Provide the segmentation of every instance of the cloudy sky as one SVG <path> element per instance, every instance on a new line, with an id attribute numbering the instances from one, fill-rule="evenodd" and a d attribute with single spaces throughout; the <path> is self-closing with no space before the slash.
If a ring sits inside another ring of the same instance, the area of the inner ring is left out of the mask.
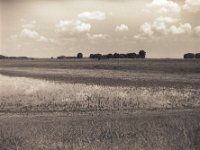
<path id="1" fill-rule="evenodd" d="M 117 52 L 120 53 L 137 52 L 141 49 L 145 49 L 149 58 L 181 58 L 184 53 L 189 52 L 200 53 L 200 0 L 0 0 L 0 53 L 4 55 L 15 56 L 47 57 L 63 55 L 73 56 L 80 52 L 87 56 L 91 53 L 100 53 L 104 54 Z"/>

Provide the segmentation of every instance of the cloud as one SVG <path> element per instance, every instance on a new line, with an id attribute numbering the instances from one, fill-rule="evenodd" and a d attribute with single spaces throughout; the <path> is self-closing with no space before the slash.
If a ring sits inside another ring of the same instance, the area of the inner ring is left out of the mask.
<path id="1" fill-rule="evenodd" d="M 91 25 L 88 23 L 83 22 L 79 20 L 72 21 L 70 20 L 65 20 L 67 21 L 61 20 L 60 22 L 56 24 L 56 31 L 59 32 L 69 32 L 71 34 L 78 33 L 89 32 L 91 28 Z"/>
<path id="2" fill-rule="evenodd" d="M 22 29 L 20 33 L 18 34 L 11 35 L 10 38 L 11 40 L 19 38 L 24 39 L 30 39 L 35 41 L 44 42 L 53 42 L 53 40 L 51 39 L 46 38 L 45 36 L 41 35 L 37 32 L 34 29 L 36 22 L 37 21 L 30 21 L 32 22 L 28 23 L 22 25 Z M 24 23 L 26 22 L 25 19 L 21 19 L 20 21 Z"/>
<path id="3" fill-rule="evenodd" d="M 92 12 L 83 12 L 78 15 L 79 18 L 86 21 L 89 20 L 105 20 L 106 16 L 107 15 L 103 12 L 99 11 L 94 11 Z"/>
<path id="4" fill-rule="evenodd" d="M 28 38 L 35 39 L 39 38 L 39 36 L 38 32 L 32 30 L 27 28 L 25 28 L 21 31 L 20 35 L 21 37 Z"/>
<path id="5" fill-rule="evenodd" d="M 18 36 L 18 37 L 28 39 L 32 39 L 36 41 L 43 42 L 53 42 L 53 40 L 51 39 L 46 38 L 45 36 L 41 35 L 37 32 L 32 29 L 26 28 L 24 28 L 24 30 L 23 28 L 21 32 Z"/>
<path id="6" fill-rule="evenodd" d="M 180 24 L 178 27 L 174 25 L 170 27 L 169 32 L 173 34 L 183 34 L 187 33 L 190 34 L 192 30 L 192 26 L 188 23 L 184 23 L 186 24 Z"/>
<path id="7" fill-rule="evenodd" d="M 177 20 L 177 19 L 169 17 L 161 17 L 163 16 L 156 18 L 153 23 L 152 26 L 153 30 L 159 34 L 167 34 L 168 32 L 167 27 L 171 24 L 176 22 Z"/>
<path id="8" fill-rule="evenodd" d="M 152 2 L 146 5 L 146 11 L 150 11 L 148 10 L 151 9 L 154 11 L 157 11 L 161 13 L 171 13 L 169 12 L 174 13 L 179 13 L 181 11 L 181 7 L 176 2 L 169 0 L 152 0 Z"/>
<path id="9" fill-rule="evenodd" d="M 144 24 L 140 26 L 140 31 L 143 33 L 134 36 L 135 39 L 145 39 L 147 37 L 151 37 L 154 33 L 153 28 L 152 30 L 152 25 L 146 22 Z"/>
<path id="10" fill-rule="evenodd" d="M 185 4 L 183 5 L 183 9 L 193 12 L 195 12 L 200 11 L 200 0 L 185 0 Z"/>
<path id="11" fill-rule="evenodd" d="M 116 26 L 115 31 L 118 32 L 124 32 L 129 30 L 128 26 L 124 24 L 123 24 Z"/>
<path id="12" fill-rule="evenodd" d="M 88 39 L 94 40 L 95 39 L 105 39 L 109 37 L 109 35 L 105 34 L 90 34 L 88 33 L 87 35 Z"/>
<path id="13" fill-rule="evenodd" d="M 152 22 L 154 23 L 147 23 L 147 22 L 142 25 L 141 26 L 140 28 L 142 32 L 146 35 L 161 34 L 167 34 L 168 32 L 168 28 L 171 24 L 176 22 L 177 20 L 177 19 L 169 17 L 162 17 L 162 16 L 157 18 Z"/>
<path id="14" fill-rule="evenodd" d="M 150 35 L 149 36 L 153 35 L 154 32 L 153 32 L 151 24 L 150 24 L 146 22 L 146 24 L 145 22 L 142 26 L 141 24 L 140 30 L 144 32 L 143 33 L 146 35 Z"/>
<path id="15" fill-rule="evenodd" d="M 141 33 L 134 36 L 134 38 L 139 39 L 153 38 L 157 37 L 166 36 L 170 34 L 173 35 L 188 34 L 192 33 L 192 27 L 189 23 L 185 23 L 183 24 L 179 23 L 178 25 L 174 25 L 179 22 L 179 20 L 175 18 L 167 17 L 161 17 L 163 16 L 156 18 L 152 23 L 146 22 L 140 26 L 140 29 Z"/>

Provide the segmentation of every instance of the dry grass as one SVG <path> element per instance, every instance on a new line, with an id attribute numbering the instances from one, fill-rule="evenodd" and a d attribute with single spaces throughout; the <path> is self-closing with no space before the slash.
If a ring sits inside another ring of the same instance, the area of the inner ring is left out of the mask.
<path id="1" fill-rule="evenodd" d="M 89 111 L 96 110 L 100 111 L 107 110 L 126 110 L 149 109 L 189 108 L 200 107 L 200 102 L 199 98 L 200 96 L 200 90 L 195 88 L 184 88 L 152 87 L 116 87 L 95 85 L 75 84 L 70 84 L 33 79 L 17 77 L 9 77 L 1 75 L 0 100 L 0 104 L 1 112 L 13 112 L 42 111 Z"/>
<path id="2" fill-rule="evenodd" d="M 0 124 L 0 149 L 6 150 L 11 149 L 28 150 L 26 149 L 40 150 L 69 150 L 73 149 L 78 150 L 89 150 L 112 149 L 120 150 L 123 149 L 132 149 L 139 150 L 144 149 L 153 150 L 157 149 L 164 150 L 173 150 L 177 149 L 196 150 L 200 149 L 200 127 L 199 120 L 200 122 L 199 110 L 189 110 L 187 111 L 175 111 L 167 112 L 169 111 L 159 112 L 142 112 L 125 114 L 121 112 L 117 113 L 108 113 L 76 114 L 78 113 L 70 114 L 47 114 L 13 115 L 0 116 L 1 121 Z"/>

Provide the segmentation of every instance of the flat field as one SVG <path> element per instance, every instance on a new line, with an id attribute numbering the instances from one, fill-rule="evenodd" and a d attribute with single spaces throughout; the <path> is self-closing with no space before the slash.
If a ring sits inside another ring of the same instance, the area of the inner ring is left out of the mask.
<path id="1" fill-rule="evenodd" d="M 200 60 L 193 60 L 163 59 L 159 60 L 153 59 L 142 60 L 128 59 L 113 59 L 99 60 L 84 59 L 80 60 L 76 59 L 63 60 L 51 59 L 36 59 L 34 60 L 0 60 L 0 73 L 3 74 L 13 76 L 21 76 L 60 81 L 68 83 L 74 83 L 95 84 L 99 85 L 120 86 L 151 86 L 178 87 L 186 87 L 184 86 L 200 87 L 199 81 L 200 79 Z"/>
<path id="2" fill-rule="evenodd" d="M 35 59 L 33 60 L 0 60 L 0 149 L 18 149 L 22 150 L 33 149 L 130 149 L 167 149 L 200 149 L 200 116 L 199 112 L 200 104 L 200 60 L 159 59 L 134 60 L 130 59 L 111 59 L 107 60 L 75 59 L 60 60 L 54 59 Z"/>

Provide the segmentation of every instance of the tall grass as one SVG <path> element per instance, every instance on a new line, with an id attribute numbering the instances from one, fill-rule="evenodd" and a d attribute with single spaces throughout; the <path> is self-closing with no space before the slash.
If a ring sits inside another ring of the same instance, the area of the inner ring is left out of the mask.
<path id="1" fill-rule="evenodd" d="M 195 110 L 193 111 L 183 111 L 177 112 L 175 111 L 170 113 L 166 111 L 163 113 L 159 112 L 138 114 L 132 113 L 128 114 L 118 113 L 91 113 L 94 115 L 81 115 L 76 113 L 72 116 L 68 116 L 68 113 L 59 114 L 38 115 L 16 115 L 8 116 L 10 115 L 0 116 L 0 149 L 5 150 L 74 150 L 100 150 L 104 149 L 121 150 L 147 150 L 175 150 L 179 149 L 188 150 L 198 150 L 200 147 L 200 126 L 199 122 L 200 120 L 199 111 Z"/>
<path id="2" fill-rule="evenodd" d="M 117 87 L 93 85 L 77 84 L 71 84 L 48 81 L 40 80 L 36 79 L 32 79 L 21 77 L 9 77 L 1 75 L 0 100 L 0 110 L 3 111 L 57 111 L 80 110 L 108 110 L 139 109 L 144 109 L 167 108 L 185 108 L 200 107 L 200 89 L 192 88 L 180 88 L 158 87 Z"/>

